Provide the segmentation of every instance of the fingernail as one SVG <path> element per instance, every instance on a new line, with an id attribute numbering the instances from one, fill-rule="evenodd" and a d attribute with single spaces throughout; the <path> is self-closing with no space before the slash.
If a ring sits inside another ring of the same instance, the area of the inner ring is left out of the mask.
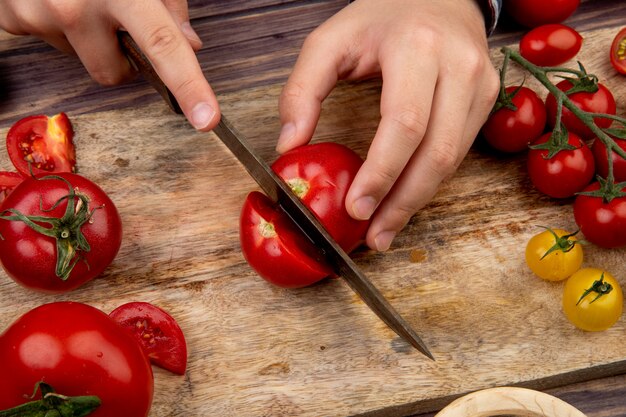
<path id="1" fill-rule="evenodd" d="M 191 26 L 189 22 L 187 21 L 188 22 L 183 22 L 180 26 L 180 28 L 184 35 L 191 41 L 197 42 L 197 43 L 201 44 L 202 42 L 201 40 L 195 31 Z"/>
<path id="2" fill-rule="evenodd" d="M 215 116 L 216 112 L 212 106 L 205 102 L 200 103 L 196 104 L 191 113 L 191 122 L 194 127 L 199 130 L 204 128 L 208 126 L 213 118 Z"/>
<path id="3" fill-rule="evenodd" d="M 376 209 L 377 203 L 376 199 L 370 196 L 365 196 L 357 199 L 353 204 L 352 208 L 355 215 L 358 219 L 362 220 L 366 220 L 370 218 Z"/>
<path id="4" fill-rule="evenodd" d="M 276 150 L 280 153 L 288 149 L 288 144 L 292 141 L 295 136 L 296 132 L 296 128 L 295 123 L 289 122 L 282 126 L 276 146 Z"/>
<path id="5" fill-rule="evenodd" d="M 392 231 L 385 231 L 378 234 L 375 239 L 376 250 L 381 252 L 388 250 L 392 242 L 395 237 L 396 233 Z"/>

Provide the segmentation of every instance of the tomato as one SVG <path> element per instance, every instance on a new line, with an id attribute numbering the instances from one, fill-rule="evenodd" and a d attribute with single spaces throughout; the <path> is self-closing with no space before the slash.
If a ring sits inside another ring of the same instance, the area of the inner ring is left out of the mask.
<path id="1" fill-rule="evenodd" d="M 100 187 L 84 177 L 70 173 L 60 173 L 53 176 L 41 176 L 26 179 L 13 190 L 3 203 L 0 215 L 0 260 L 5 271 L 13 280 L 27 288 L 48 292 L 57 293 L 74 289 L 102 273 L 115 257 L 121 244 L 122 234 L 121 220 L 115 205 Z M 25 216 L 35 221 L 31 223 Z"/>
<path id="2" fill-rule="evenodd" d="M 580 0 L 505 0 L 504 5 L 505 9 L 510 16 L 518 23 L 527 27 L 535 27 L 546 24 L 553 23 L 559 23 L 565 20 L 573 14 L 580 4 Z"/>
<path id="3" fill-rule="evenodd" d="M 533 236 L 529 241 L 526 247 L 525 256 L 526 262 L 532 272 L 543 279 L 551 281 L 559 281 L 568 278 L 581 267 L 583 260 L 583 251 L 582 247 L 577 240 L 574 234 L 561 229 L 548 229 Z"/>
<path id="4" fill-rule="evenodd" d="M 531 30 L 522 37 L 519 48 L 521 56 L 534 64 L 540 66 L 556 66 L 562 64 L 576 56 L 581 48 L 583 39 L 581 35 L 575 30 L 567 26 L 556 23 L 554 24 L 548 24 L 537 27 Z"/>
<path id="5" fill-rule="evenodd" d="M 17 173 L 13 172 L 0 171 L 0 204 L 17 185 L 22 182 L 24 178 Z"/>
<path id="6" fill-rule="evenodd" d="M 621 29 L 615 37 L 612 43 L 610 51 L 610 61 L 613 66 L 618 72 L 622 74 L 626 74 L 626 27 Z"/>
<path id="7" fill-rule="evenodd" d="M 603 142 L 596 138 L 592 144 L 591 149 L 594 155 L 596 170 L 597 173 L 604 178 L 606 178 L 608 174 L 608 160 L 607 149 Z M 612 152 L 613 173 L 615 182 L 626 181 L 626 160 L 613 151 Z M 626 152 L 626 139 L 619 139 L 612 137 L 617 145 Z"/>
<path id="8" fill-rule="evenodd" d="M 609 272 L 594 268 L 583 268 L 572 275 L 565 283 L 562 302 L 564 313 L 571 323 L 582 330 L 591 331 L 603 331 L 614 325 L 622 315 L 623 307 L 623 294 L 619 282 Z"/>
<path id="9" fill-rule="evenodd" d="M 21 316 L 0 337 L 0 357 L 2 361 L 2 371 L 0 375 L 0 409 L 8 409 L 27 402 L 32 394 L 36 383 L 42 381 L 52 386 L 57 393 L 69 396 L 96 395 L 102 403 L 89 417 L 144 417 L 148 415 L 153 397 L 153 374 L 148 360 L 135 340 L 103 312 L 86 304 L 71 302 L 53 302 L 33 309 Z M 59 415 L 52 413 L 45 415 Z"/>
<path id="10" fill-rule="evenodd" d="M 593 154 L 582 139 L 575 134 L 567 132 L 567 144 L 570 149 L 561 150 L 549 158 L 550 150 L 545 148 L 549 146 L 552 133 L 546 133 L 533 143 L 528 153 L 527 166 L 530 180 L 539 191 L 553 198 L 568 198 L 580 191 L 591 182 L 595 172 L 595 166 Z"/>
<path id="11" fill-rule="evenodd" d="M 54 116 L 38 115 L 26 117 L 16 122 L 7 133 L 7 148 L 10 159 L 17 170 L 24 176 L 31 176 L 31 169 L 33 174 L 47 173 L 72 172 L 76 171 L 76 159 L 73 138 L 74 132 L 70 121 L 65 113 L 60 113 Z"/>
<path id="12" fill-rule="evenodd" d="M 626 183 L 615 184 L 616 189 L 610 193 L 618 195 L 607 202 L 601 197 L 579 194 L 576 198 L 573 205 L 573 209 L 575 221 L 587 241 L 591 242 L 599 246 L 607 248 L 613 248 L 626 246 Z M 594 182 L 585 188 L 582 192 L 597 192 L 603 188 L 603 184 L 599 182 Z"/>
<path id="13" fill-rule="evenodd" d="M 349 187 L 363 161 L 357 154 L 345 146 L 333 143 L 319 143 L 299 147 L 280 156 L 272 165 L 272 169 L 292 188 L 294 192 L 322 223 L 329 233 L 346 252 L 353 251 L 364 239 L 370 221 L 358 221 L 349 216 L 345 208 L 345 197 Z M 318 251 L 282 209 L 261 193 L 253 192 L 248 195 L 243 207 L 240 218 L 240 239 L 242 251 L 245 258 L 261 277 L 274 284 L 285 287 L 302 287 L 318 281 L 332 273 L 332 268 L 325 263 Z"/>
<path id="14" fill-rule="evenodd" d="M 487 142 L 494 148 L 502 152 L 513 153 L 527 150 L 529 144 L 536 139 L 543 133 L 546 122 L 546 112 L 544 103 L 534 91 L 529 88 L 521 86 L 510 86 L 505 89 L 506 96 L 504 100 L 509 100 L 511 104 L 505 102 L 491 114 L 482 128 L 482 133 Z"/>
<path id="15" fill-rule="evenodd" d="M 598 90 L 592 93 L 588 92 L 575 92 L 568 95 L 569 99 L 579 108 L 584 111 L 592 113 L 599 113 L 616 115 L 616 103 L 613 95 L 609 89 L 602 84 L 598 83 Z M 595 134 L 568 109 L 563 106 L 562 111 L 562 122 L 568 130 L 580 136 L 586 140 L 591 139 Z M 546 107 L 549 126 L 554 127 L 557 112 L 556 99 L 551 93 L 546 96 Z M 601 128 L 608 128 L 611 124 L 612 120 L 605 118 L 594 118 L 595 124 Z M 563 80 L 555 85 L 562 91 L 566 92 L 574 85 L 568 80 Z"/>
<path id="16" fill-rule="evenodd" d="M 183 332 L 174 318 L 168 313 L 155 305 L 145 302 L 131 302 L 118 307 L 108 315 L 128 331 L 137 340 L 152 363 L 160 367 L 180 375 L 185 373 L 187 361 L 187 347 Z"/>

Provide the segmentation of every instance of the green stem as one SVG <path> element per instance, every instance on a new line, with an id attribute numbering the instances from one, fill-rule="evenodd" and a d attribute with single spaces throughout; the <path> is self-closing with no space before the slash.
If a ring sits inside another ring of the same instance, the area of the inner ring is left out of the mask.
<path id="1" fill-rule="evenodd" d="M 100 399 L 96 396 L 82 396 L 70 397 L 58 394 L 47 384 L 40 382 L 35 385 L 35 390 L 34 396 L 37 390 L 41 390 L 42 398 L 39 400 L 32 401 L 7 410 L 0 410 L 0 417 L 83 417 L 89 415 L 101 405 Z"/>

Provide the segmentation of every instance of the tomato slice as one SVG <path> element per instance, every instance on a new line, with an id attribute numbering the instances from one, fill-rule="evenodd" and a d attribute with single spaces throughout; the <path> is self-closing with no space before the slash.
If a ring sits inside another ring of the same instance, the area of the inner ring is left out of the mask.
<path id="1" fill-rule="evenodd" d="M 24 179 L 19 173 L 13 172 L 0 171 L 0 203 L 4 200 L 13 189 Z"/>
<path id="2" fill-rule="evenodd" d="M 187 361 L 187 347 L 183 332 L 174 318 L 168 313 L 155 305 L 145 302 L 132 302 L 121 305 L 112 311 L 109 316 L 118 323 L 135 337 L 152 363 L 157 366 L 180 375 L 185 374 Z"/>
<path id="3" fill-rule="evenodd" d="M 622 74 L 626 74 L 626 27 L 621 29 L 613 40 L 610 52 L 610 61 L 613 66 L 616 70 Z"/>
<path id="4" fill-rule="evenodd" d="M 38 115 L 26 117 L 16 122 L 7 133 L 7 148 L 9 156 L 14 166 L 22 175 L 27 176 L 43 173 L 76 172 L 76 159 L 73 138 L 74 132 L 70 121 L 65 113 L 60 113 L 54 116 Z"/>

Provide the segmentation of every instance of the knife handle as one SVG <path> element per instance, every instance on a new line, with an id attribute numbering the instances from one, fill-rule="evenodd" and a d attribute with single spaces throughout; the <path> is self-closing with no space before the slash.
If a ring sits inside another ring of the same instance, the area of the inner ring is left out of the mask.
<path id="1" fill-rule="evenodd" d="M 178 114 L 183 114 L 182 110 L 174 96 L 157 74 L 147 57 L 145 56 L 129 33 L 125 31 L 118 31 L 118 39 L 122 49 L 131 64 L 136 70 L 140 72 L 143 76 L 162 97 L 172 111 Z"/>

